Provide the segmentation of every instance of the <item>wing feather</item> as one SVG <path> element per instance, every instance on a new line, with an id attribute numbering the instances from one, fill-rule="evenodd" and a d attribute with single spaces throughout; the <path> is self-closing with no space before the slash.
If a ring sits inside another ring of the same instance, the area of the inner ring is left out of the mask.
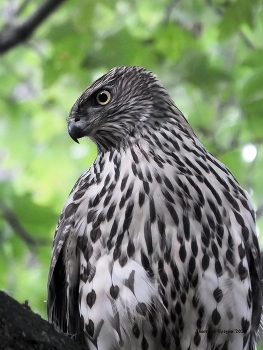
<path id="1" fill-rule="evenodd" d="M 77 236 L 75 228 L 75 213 L 77 208 L 70 203 L 65 208 L 62 213 L 58 223 L 53 244 L 52 257 L 48 280 L 48 296 L 47 300 L 48 320 L 55 325 L 57 330 L 80 339 L 78 335 L 81 333 L 80 324 L 80 320 L 78 300 L 79 288 L 79 257 L 77 245 Z"/>

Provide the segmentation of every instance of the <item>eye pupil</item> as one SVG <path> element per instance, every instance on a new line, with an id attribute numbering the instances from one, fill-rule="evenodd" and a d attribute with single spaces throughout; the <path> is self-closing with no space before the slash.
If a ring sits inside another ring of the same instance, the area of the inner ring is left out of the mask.
<path id="1" fill-rule="evenodd" d="M 101 105 L 105 105 L 109 103 L 111 99 L 111 93 L 109 91 L 105 90 L 98 92 L 97 96 L 96 94 L 96 99 L 97 103 Z"/>
<path id="2" fill-rule="evenodd" d="M 107 101 L 108 97 L 106 93 L 102 92 L 100 94 L 99 92 L 98 99 L 99 101 L 103 103 L 105 103 Z"/>

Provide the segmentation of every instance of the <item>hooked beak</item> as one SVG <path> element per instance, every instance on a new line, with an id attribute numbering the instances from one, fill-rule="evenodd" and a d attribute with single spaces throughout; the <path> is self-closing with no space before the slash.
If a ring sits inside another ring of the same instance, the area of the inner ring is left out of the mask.
<path id="1" fill-rule="evenodd" d="M 79 143 L 78 139 L 83 137 L 85 136 L 84 127 L 83 123 L 80 121 L 69 120 L 68 125 L 68 132 L 71 138 L 77 143 Z"/>

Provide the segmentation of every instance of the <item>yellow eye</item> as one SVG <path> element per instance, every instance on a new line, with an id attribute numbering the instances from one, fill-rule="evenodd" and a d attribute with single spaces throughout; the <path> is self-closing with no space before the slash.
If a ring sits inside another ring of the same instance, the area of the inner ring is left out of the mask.
<path id="1" fill-rule="evenodd" d="M 103 90 L 99 92 L 96 96 L 96 101 L 101 105 L 105 105 L 109 103 L 111 99 L 111 95 L 109 91 L 105 90 Z"/>

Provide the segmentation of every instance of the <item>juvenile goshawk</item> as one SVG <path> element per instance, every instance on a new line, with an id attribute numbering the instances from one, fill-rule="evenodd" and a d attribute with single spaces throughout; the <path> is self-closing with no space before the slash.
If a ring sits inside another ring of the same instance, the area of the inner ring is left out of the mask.
<path id="1" fill-rule="evenodd" d="M 55 235 L 48 284 L 48 310 L 49 320 L 60 331 L 75 337 L 87 344 L 90 350 L 164 350 L 193 350 L 197 349 L 218 350 L 254 350 L 261 316 L 261 271 L 260 254 L 255 229 L 255 213 L 246 193 L 239 185 L 229 170 L 209 153 L 196 137 L 191 127 L 155 75 L 140 67 L 129 67 L 121 66 L 113 69 L 96 81 L 81 95 L 72 108 L 68 121 L 68 131 L 74 141 L 86 135 L 97 144 L 98 156 L 94 163 L 79 179 L 71 192 L 60 217 Z"/>

